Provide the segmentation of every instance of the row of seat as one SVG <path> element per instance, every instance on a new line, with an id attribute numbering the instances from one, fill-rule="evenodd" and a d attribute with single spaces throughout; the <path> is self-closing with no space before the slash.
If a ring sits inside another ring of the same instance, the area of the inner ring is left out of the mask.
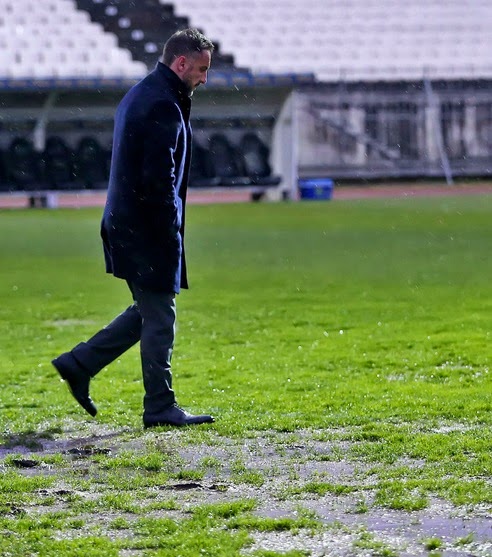
<path id="1" fill-rule="evenodd" d="M 281 23 L 289 22 L 302 15 L 302 20 L 312 21 L 319 20 L 339 23 L 341 21 L 348 25 L 354 22 L 361 21 L 359 9 L 351 11 L 340 8 L 332 13 L 323 6 L 318 9 L 314 9 L 307 11 L 298 7 L 283 15 L 281 10 L 271 8 L 266 5 L 252 10 L 243 6 L 225 5 L 221 14 L 226 18 L 249 14 L 250 18 L 263 21 L 266 16 L 282 15 Z M 466 13 L 459 10 L 443 12 L 441 11 L 421 10 L 393 13 L 388 13 L 383 9 L 370 11 L 366 10 L 363 21 L 368 25 L 374 22 L 380 22 L 402 24 L 409 24 L 426 21 L 426 17 L 445 22 L 481 22 L 481 15 L 483 18 L 483 12 L 479 10 Z M 202 7 L 193 13 L 208 20 L 213 20 L 213 12 Z M 180 6 L 179 11 L 183 12 L 185 8 Z"/>
<path id="2" fill-rule="evenodd" d="M 0 79 L 5 78 L 28 80 L 33 79 L 50 79 L 57 78 L 62 79 L 99 78 L 112 79 L 127 78 L 138 79 L 144 76 L 147 69 L 145 65 L 137 64 L 127 65 L 126 62 L 114 62 L 73 60 L 62 62 L 43 62 L 37 63 L 33 61 L 12 62 L 8 66 L 0 68 Z"/>
<path id="3" fill-rule="evenodd" d="M 349 0 L 342 2 L 335 0 L 304 0 L 301 4 L 296 0 L 209 0 L 206 4 L 199 0 L 179 0 L 176 4 L 179 15 L 188 15 L 192 24 L 203 27 L 204 31 L 214 39 L 219 38 L 224 49 L 234 54 L 236 65 L 252 68 L 253 73 L 295 73 L 312 72 L 322 81 L 345 79 L 352 81 L 369 79 L 374 80 L 422 79 L 431 73 L 438 79 L 489 78 L 492 55 L 489 22 L 492 18 L 492 2 L 483 0 L 409 0 L 403 3 L 392 0 Z"/>
<path id="4" fill-rule="evenodd" d="M 78 9 L 75 0 L 39 0 L 35 2 L 31 0 L 0 0 L 0 78 L 28 79 L 37 78 L 142 78 L 147 71 L 147 66 L 143 62 L 135 61 L 128 50 L 120 47 L 114 34 L 105 32 L 102 24 L 92 21 L 88 12 Z"/>
<path id="5" fill-rule="evenodd" d="M 448 8 L 472 7 L 474 8 L 487 7 L 489 4 L 488 0 L 412 0 L 403 4 L 400 0 L 344 0 L 343 3 L 338 0 L 325 0 L 321 3 L 317 0 L 304 0 L 302 7 L 309 9 L 323 8 L 328 11 L 332 11 L 336 9 L 346 9 L 359 10 L 389 8 L 397 9 L 403 12 L 408 9 L 429 9 L 442 10 Z M 246 7 L 250 9 L 259 9 L 266 7 L 273 9 L 299 8 L 300 5 L 298 0 L 270 0 L 266 2 L 263 0 L 208 0 L 205 6 L 209 9 L 213 10 L 225 7 Z M 176 4 L 196 8 L 204 8 L 204 3 L 200 0 L 176 0 Z M 168 0 L 160 0 L 161 4 L 166 4 Z"/>
<path id="6" fill-rule="evenodd" d="M 301 4 L 296 0 L 274 0 L 267 2 L 251 0 L 178 0 L 173 4 L 165 0 L 57 0 L 0 0 L 0 78 L 57 77 L 61 78 L 92 77 L 142 77 L 154 64 L 166 38 L 176 30 L 192 25 L 200 28 L 218 44 L 213 63 L 214 69 L 229 72 L 251 68 L 254 73 L 315 73 L 320 80 L 333 81 L 334 76 L 349 76 L 353 80 L 364 79 L 369 74 L 382 79 L 420 79 L 427 76 L 431 67 L 437 77 L 466 78 L 489 77 L 492 49 L 488 24 L 492 16 L 492 3 L 478 0 L 472 3 L 441 0 L 409 0 L 403 4 L 390 0 L 351 0 L 343 3 L 333 0 L 306 0 Z"/>
<path id="7" fill-rule="evenodd" d="M 300 4 L 294 7 L 275 8 L 267 4 L 253 8 L 242 5 L 227 4 L 216 8 L 226 18 L 234 18 L 236 14 L 240 15 L 249 14 L 251 19 L 260 20 L 267 16 L 282 16 L 280 19 L 283 23 L 302 16 L 302 20 L 318 20 L 336 22 L 344 21 L 347 26 L 356 21 L 363 21 L 367 23 L 374 21 L 401 23 L 406 24 L 414 22 L 424 22 L 431 18 L 439 21 L 456 22 L 465 21 L 469 22 L 478 21 L 488 11 L 484 9 L 474 9 L 464 13 L 462 6 L 455 9 L 437 10 L 432 10 L 420 8 L 388 11 L 388 8 L 381 7 L 371 10 L 366 7 L 350 10 L 341 5 L 334 10 L 329 10 L 321 3 L 308 9 Z M 187 10 L 207 19 L 213 19 L 214 10 L 210 10 L 208 3 L 197 7 L 188 5 L 184 1 L 177 4 L 181 13 Z M 363 20 L 361 16 L 361 10 L 364 16 Z"/>
<path id="8" fill-rule="evenodd" d="M 84 189 L 100 189 L 106 187 L 109 167 L 110 151 L 103 149 L 97 139 L 91 136 L 86 136 L 80 139 L 75 149 L 70 149 L 65 141 L 60 136 L 52 136 L 47 139 L 44 151 L 40 153 L 35 150 L 31 140 L 24 137 L 17 137 L 13 139 L 5 152 L 0 153 L 0 191 L 33 191 L 43 189 L 57 190 Z"/>
<path id="9" fill-rule="evenodd" d="M 64 12 L 33 12 L 23 11 L 10 13 L 6 11 L 0 15 L 0 24 L 5 26 L 12 25 L 23 25 L 27 24 L 44 25 L 83 25 L 89 22 L 90 18 L 88 13 L 76 10 Z"/>
<path id="10" fill-rule="evenodd" d="M 74 9 L 76 6 L 75 0 L 2 0 L 2 10 L 4 13 L 19 12 L 23 12 L 27 11 L 36 12 L 36 11 L 54 13 L 66 11 L 68 9 Z"/>
<path id="11" fill-rule="evenodd" d="M 23 137 L 15 137 L 5 151 L 0 151 L 0 191 L 76 190 L 85 189 L 106 189 L 108 180 L 111 155 L 111 150 L 103 148 L 95 136 L 86 136 L 81 138 L 75 148 L 71 148 L 61 136 L 49 136 L 43 153 L 36 152 L 30 139 Z M 232 186 L 246 186 L 250 185 L 267 186 L 280 184 L 280 177 L 272 175 L 269 159 L 269 149 L 261 139 L 254 132 L 246 132 L 237 145 L 233 143 L 223 133 L 214 133 L 202 144 L 194 141 L 190 183 L 191 187 Z"/>
<path id="12" fill-rule="evenodd" d="M 313 44 L 314 37 L 327 42 L 346 46 L 353 43 L 388 42 L 396 44 L 403 42 L 414 42 L 419 39 L 435 40 L 435 42 L 453 44 L 457 42 L 486 42 L 490 38 L 488 34 L 488 25 L 481 21 L 470 25 L 463 21 L 457 24 L 448 25 L 444 22 L 426 25 L 391 25 L 380 20 L 377 24 L 368 25 L 367 23 L 354 25 L 347 27 L 333 23 L 328 33 L 325 25 L 319 21 L 314 22 L 304 21 L 284 21 L 271 29 L 264 21 L 255 23 L 255 28 L 248 27 L 240 28 L 240 33 L 223 23 L 214 23 L 213 27 L 221 30 L 221 38 L 235 39 L 238 43 L 251 42 L 252 36 L 265 42 L 270 42 L 273 46 L 286 44 L 309 43 Z M 292 41 L 291 34 L 296 34 L 296 40 Z M 344 32 L 343 41 L 339 35 Z"/>
<path id="13" fill-rule="evenodd" d="M 218 132 L 211 135 L 208 139 L 205 146 L 197 142 L 194 143 L 190 181 L 192 187 L 231 186 L 274 186 L 279 184 L 281 180 L 280 176 L 273 175 L 269 160 L 269 150 L 267 146 L 255 132 L 245 132 L 238 144 L 232 143 L 225 134 Z"/>
<path id="14" fill-rule="evenodd" d="M 0 64 L 0 77 L 17 77 L 27 79 L 37 77 L 54 77 L 65 78 L 88 77 L 108 77 L 113 78 L 122 77 L 141 78 L 146 74 L 147 68 L 144 63 L 134 61 L 128 51 L 109 44 L 102 44 L 89 38 L 82 40 L 76 45 L 71 41 L 78 40 L 72 35 L 55 47 L 53 43 L 53 36 L 50 37 L 51 47 L 40 48 L 41 45 L 23 43 L 23 48 L 17 44 L 4 44 L 0 39 L 0 61 L 5 62 Z"/>

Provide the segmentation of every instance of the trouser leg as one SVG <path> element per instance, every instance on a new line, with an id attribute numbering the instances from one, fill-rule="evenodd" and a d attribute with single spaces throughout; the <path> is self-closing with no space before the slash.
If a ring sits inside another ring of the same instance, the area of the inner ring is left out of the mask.
<path id="1" fill-rule="evenodd" d="M 157 292 L 142 289 L 132 284 L 132 291 L 142 319 L 142 325 L 140 343 L 143 378 L 145 392 L 144 401 L 144 411 L 146 416 L 158 414 L 176 402 L 172 385 L 171 362 L 175 331 L 176 310 L 174 293 Z"/>
<path id="2" fill-rule="evenodd" d="M 86 342 L 83 342 L 74 347 L 70 353 L 76 361 L 90 376 L 94 376 L 102 369 L 109 364 L 135 344 L 140 338 L 142 327 L 142 319 L 136 304 L 132 304 L 103 329 L 102 329 Z"/>

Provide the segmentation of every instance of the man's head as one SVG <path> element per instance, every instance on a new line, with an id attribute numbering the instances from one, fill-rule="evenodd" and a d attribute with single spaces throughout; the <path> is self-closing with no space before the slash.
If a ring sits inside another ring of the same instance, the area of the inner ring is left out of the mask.
<path id="1" fill-rule="evenodd" d="M 172 69 L 185 84 L 191 96 L 196 88 L 201 84 L 205 84 L 207 80 L 207 73 L 210 67 L 211 61 L 211 56 L 214 49 L 213 43 L 196 29 L 187 29 L 177 32 L 172 35 L 165 44 L 160 61 Z"/>

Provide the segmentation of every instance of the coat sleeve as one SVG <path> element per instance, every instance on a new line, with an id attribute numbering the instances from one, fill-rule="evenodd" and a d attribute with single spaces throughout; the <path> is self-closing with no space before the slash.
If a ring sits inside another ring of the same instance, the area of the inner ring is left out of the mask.
<path id="1" fill-rule="evenodd" d="M 177 106 L 169 101 L 161 101 L 153 106 L 143 125 L 142 133 L 143 137 L 142 182 L 141 200 L 145 207 L 145 217 L 154 230 L 174 235 L 178 233 L 181 224 L 178 207 L 178 193 L 176 189 L 176 152 L 179 136 L 183 124 L 180 112 Z"/>

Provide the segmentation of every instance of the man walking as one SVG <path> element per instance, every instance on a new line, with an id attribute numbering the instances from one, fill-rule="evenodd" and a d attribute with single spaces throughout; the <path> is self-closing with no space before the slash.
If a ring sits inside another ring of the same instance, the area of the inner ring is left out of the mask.
<path id="1" fill-rule="evenodd" d="M 101 228 L 107 272 L 127 281 L 134 303 L 89 340 L 81 343 L 52 362 L 78 402 L 93 417 L 97 410 L 89 394 L 90 379 L 139 340 L 145 393 L 143 420 L 145 427 L 164 425 L 181 426 L 215 421 L 208 415 L 191 415 L 177 406 L 172 384 L 171 363 L 175 326 L 175 295 L 183 288 L 188 288 L 183 240 L 184 235 L 186 194 L 191 158 L 192 133 L 189 121 L 192 95 L 197 86 L 206 82 L 214 44 L 195 29 L 187 29 L 170 36 L 155 69 L 126 94 L 116 111 L 111 168 L 107 198 Z"/>

